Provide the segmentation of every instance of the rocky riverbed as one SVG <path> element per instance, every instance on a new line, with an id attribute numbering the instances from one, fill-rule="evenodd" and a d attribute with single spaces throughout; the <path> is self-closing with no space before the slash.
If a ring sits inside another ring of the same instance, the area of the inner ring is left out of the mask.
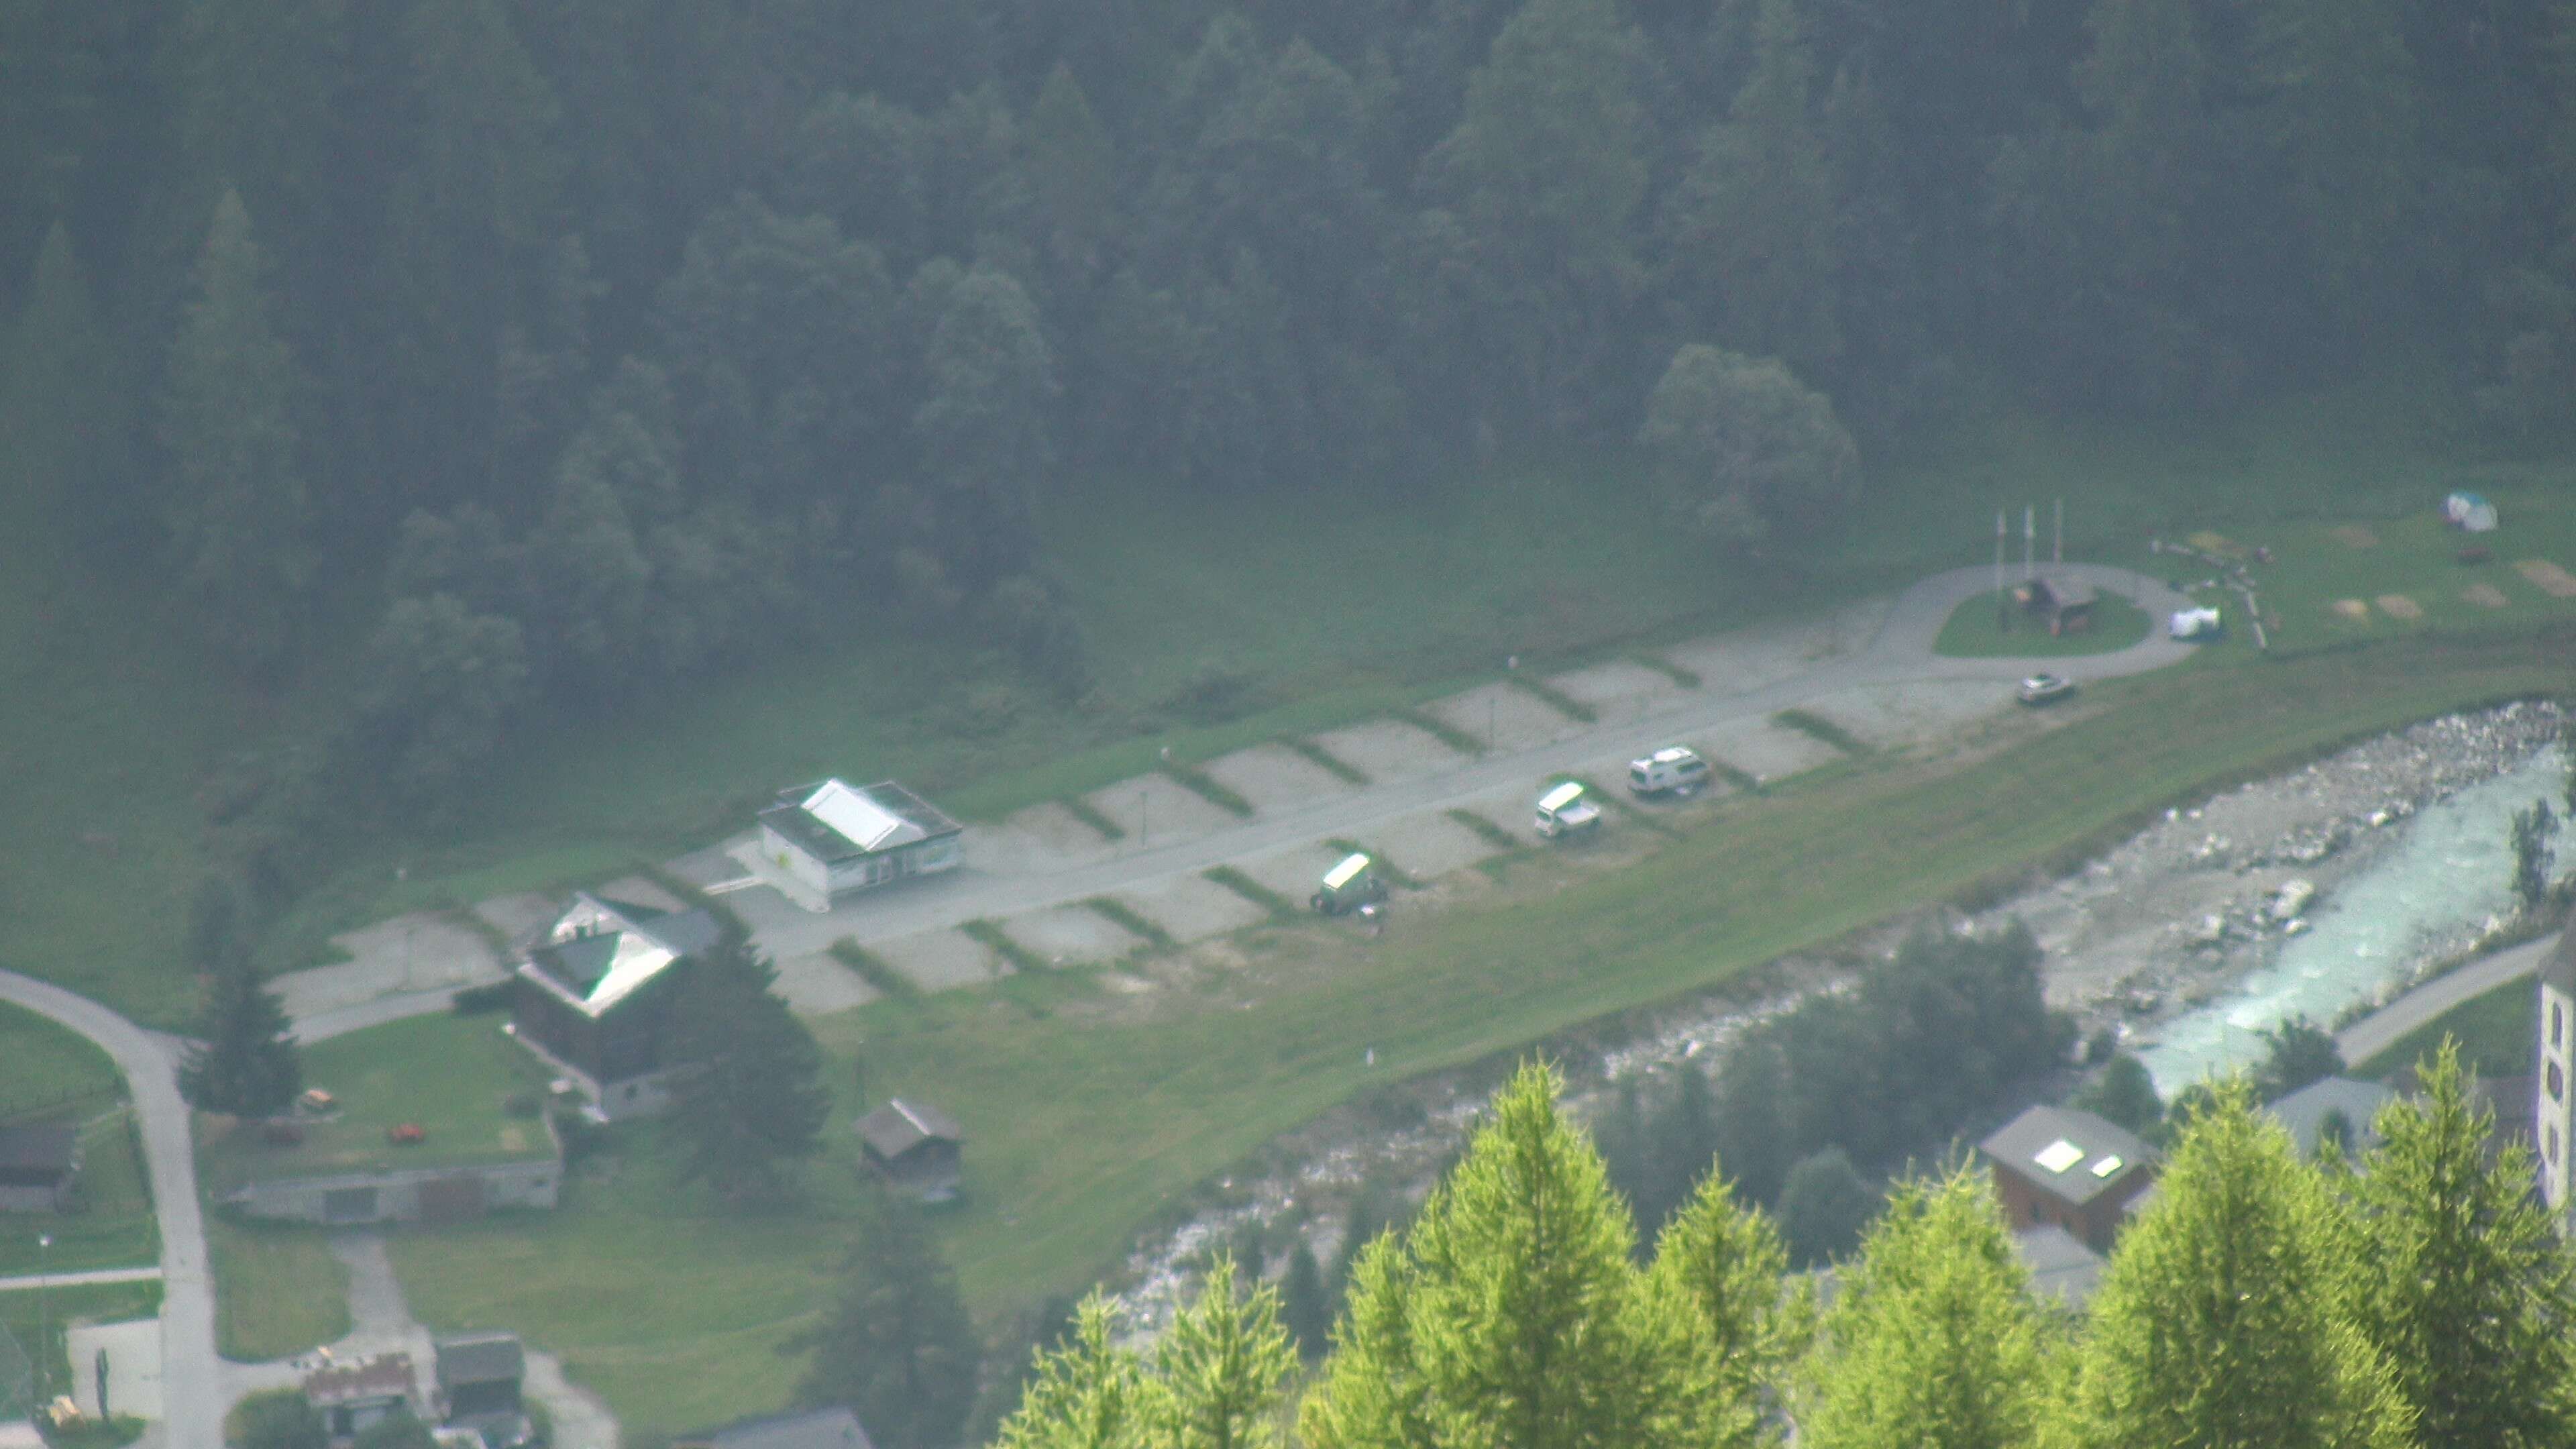
<path id="1" fill-rule="evenodd" d="M 2179 808 L 2064 879 L 2041 882 L 1973 917 L 1947 916 L 1951 927 L 1994 928 L 2015 917 L 2029 925 L 2047 953 L 2046 990 L 2051 1004 L 2076 1016 L 2085 1036 L 2106 1027 L 2136 1043 L 2268 963 L 2336 891 L 2393 845 L 2399 824 L 2426 807 L 2525 764 L 2559 738 L 2564 716 L 2555 705 L 2525 703 L 2434 720 L 2359 744 L 2281 776 L 2242 785 Z M 1296 1233 L 1323 1259 L 1338 1249 L 1343 1209 L 1364 1177 L 1425 1185 L 1456 1149 L 1483 1102 L 1489 1083 L 1436 1078 L 1367 1107 L 1343 1108 L 1272 1145 L 1269 1170 L 1218 1184 L 1220 1203 L 1142 1244 L 1127 1264 L 1129 1328 L 1141 1337 L 1155 1331 L 1208 1254 L 1257 1223 L 1276 1273 Z M 1756 1006 L 1721 997 L 1666 1012 L 1589 1060 L 1568 1062 L 1577 1112 L 1597 1107 L 1620 1075 L 1706 1067 L 1745 1028 L 1817 990 L 1835 990 L 1848 975 L 1848 962 L 1790 958 L 1766 974 L 1776 988 Z M 2480 919 L 2418 938 L 2413 972 L 2456 956 L 2496 923 Z M 1892 950 L 1909 921 L 1860 943 L 1861 951 Z"/>

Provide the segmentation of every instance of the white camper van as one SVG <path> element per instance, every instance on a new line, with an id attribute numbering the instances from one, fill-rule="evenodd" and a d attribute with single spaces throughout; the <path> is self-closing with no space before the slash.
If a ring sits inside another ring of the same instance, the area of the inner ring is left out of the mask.
<path id="1" fill-rule="evenodd" d="M 1707 762 L 1688 747 L 1673 746 L 1656 750 L 1649 756 L 1631 761 L 1628 770 L 1630 791 L 1641 797 L 1668 795 L 1686 798 L 1705 786 L 1711 774 Z"/>
<path id="2" fill-rule="evenodd" d="M 1571 838 L 1597 830 L 1602 819 L 1599 808 L 1583 798 L 1585 791 L 1581 784 L 1569 781 L 1553 787 L 1539 798 L 1536 809 L 1535 828 L 1541 836 L 1552 839 Z"/>

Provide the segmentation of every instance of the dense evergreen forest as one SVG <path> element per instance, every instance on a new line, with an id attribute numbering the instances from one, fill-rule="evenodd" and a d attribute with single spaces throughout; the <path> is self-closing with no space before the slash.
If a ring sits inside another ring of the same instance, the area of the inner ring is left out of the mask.
<path id="1" fill-rule="evenodd" d="M 1083 0 L 394 0 L 11 0 L 0 8 L 0 317 L 14 317 L 0 395 L 26 484 L 47 483 L 81 546 L 179 590 L 212 658 L 264 689 L 349 657 L 340 728 L 262 809 L 424 811 L 513 731 L 607 709 L 854 616 L 970 634 L 1069 695 L 1086 688 L 1081 642 L 1039 542 L 1038 512 L 1102 469 L 1198 491 L 1295 490 L 1353 477 L 1391 491 L 1526 439 L 1644 446 L 1713 550 L 1818 548 L 1862 497 L 1865 460 L 1993 378 L 2056 410 L 2191 417 L 2405 351 L 2431 353 L 2508 430 L 2563 423 L 2576 371 L 2576 5 L 2560 0 Z M 274 823 L 259 840 L 328 840 Z"/>

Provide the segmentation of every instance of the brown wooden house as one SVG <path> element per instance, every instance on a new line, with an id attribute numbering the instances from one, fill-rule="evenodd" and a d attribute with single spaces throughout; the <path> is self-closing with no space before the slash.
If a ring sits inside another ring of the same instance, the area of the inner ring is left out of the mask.
<path id="1" fill-rule="evenodd" d="M 954 1119 L 932 1107 L 897 1098 L 868 1114 L 857 1123 L 864 1165 L 898 1188 L 929 1202 L 952 1200 L 960 1188 L 962 1131 Z"/>
<path id="2" fill-rule="evenodd" d="M 2096 1253 L 2108 1253 L 2133 1201 L 2153 1184 L 2156 1175 L 2154 1150 L 2135 1135 L 2089 1112 L 2041 1105 L 2029 1109 L 1982 1142 L 1979 1150 L 1991 1164 L 1996 1190 L 2012 1229 L 2016 1232 L 2054 1224 Z"/>
<path id="3" fill-rule="evenodd" d="M 516 970 L 512 1030 L 518 1040 L 582 1090 L 599 1118 L 612 1119 L 656 1111 L 668 1104 L 663 1046 L 670 999 L 691 958 L 715 944 L 718 926 L 704 910 L 668 912 L 582 893 L 540 942 L 529 949 Z"/>

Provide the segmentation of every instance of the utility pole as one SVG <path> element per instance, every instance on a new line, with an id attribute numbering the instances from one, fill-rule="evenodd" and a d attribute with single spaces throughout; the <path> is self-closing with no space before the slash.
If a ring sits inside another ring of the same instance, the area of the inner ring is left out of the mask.
<path id="1" fill-rule="evenodd" d="M 2024 582 L 2031 582 L 2035 575 L 2033 553 L 2035 541 L 2035 506 L 2026 504 L 2024 526 L 2025 558 Z"/>
<path id="2" fill-rule="evenodd" d="M 1994 592 L 1999 632 L 2008 629 L 2008 608 L 2005 596 L 2004 566 L 2008 526 L 2006 511 L 1999 506 L 1996 517 L 1994 564 Z"/>
<path id="3" fill-rule="evenodd" d="M 50 1384 L 50 1310 L 49 1299 L 50 1277 L 50 1248 L 54 1238 L 49 1234 L 40 1234 L 37 1241 L 40 1250 L 39 1265 L 40 1330 L 36 1351 L 39 1377 L 38 1408 L 52 1400 Z"/>
<path id="4" fill-rule="evenodd" d="M 2063 531 L 2063 498 L 2059 497 L 2054 503 L 2054 523 L 2052 557 L 2052 565 L 2062 565 Z"/>

